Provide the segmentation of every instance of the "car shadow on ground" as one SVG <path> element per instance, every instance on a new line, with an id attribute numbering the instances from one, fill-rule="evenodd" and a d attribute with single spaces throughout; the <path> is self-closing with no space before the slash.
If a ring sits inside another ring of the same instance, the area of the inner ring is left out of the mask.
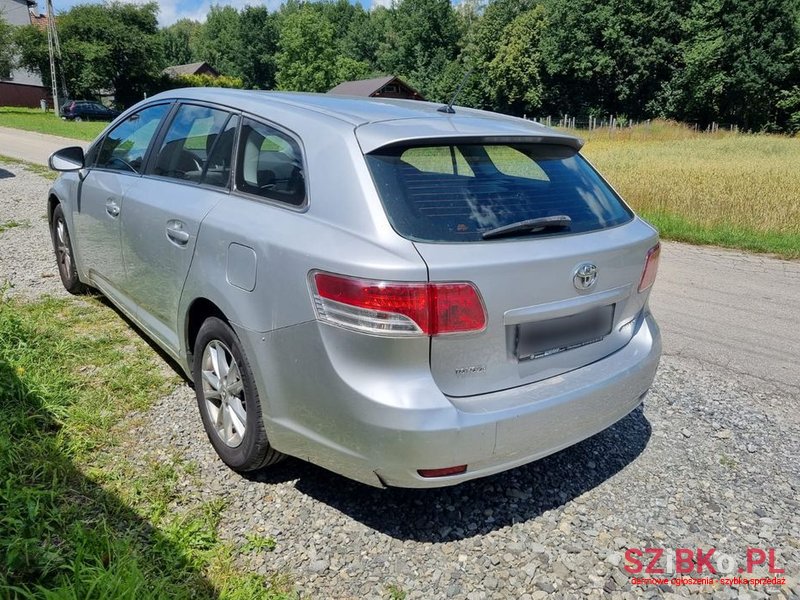
<path id="1" fill-rule="evenodd" d="M 61 435 L 63 414 L 53 414 L 47 397 L 39 391 L 48 387 L 45 382 L 33 387 L 26 385 L 6 358 L 0 355 L 0 409 L 3 413 L 0 429 L 0 555 L 0 598 L 38 597 L 51 591 L 58 597 L 114 597 L 122 586 L 151 592 L 158 597 L 172 597 L 190 590 L 195 598 L 217 598 L 218 592 L 185 552 L 118 498 L 87 477 L 68 455 L 66 440 Z"/>
<path id="2" fill-rule="evenodd" d="M 0 179 L 13 178 L 16 176 L 14 173 L 2 168 L 0 168 Z"/>
<path id="3" fill-rule="evenodd" d="M 305 462 L 290 458 L 268 470 L 251 474 L 248 479 L 266 484 L 296 480 L 295 488 L 373 529 L 397 539 L 436 543 L 469 538 L 539 517 L 546 511 L 557 508 L 600 485 L 630 464 L 644 451 L 651 434 L 651 426 L 640 407 L 611 427 L 580 443 L 540 460 L 509 471 L 452 487 L 426 490 L 392 489 L 381 490 L 357 483 Z"/>

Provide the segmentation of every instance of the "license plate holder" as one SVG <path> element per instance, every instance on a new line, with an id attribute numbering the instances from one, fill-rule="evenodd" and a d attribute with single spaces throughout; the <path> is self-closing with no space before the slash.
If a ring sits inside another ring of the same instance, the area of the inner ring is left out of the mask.
<path id="1" fill-rule="evenodd" d="M 515 350 L 518 360 L 526 360 L 540 358 L 600 341 L 612 331 L 615 305 L 611 304 L 572 315 L 517 325 Z"/>

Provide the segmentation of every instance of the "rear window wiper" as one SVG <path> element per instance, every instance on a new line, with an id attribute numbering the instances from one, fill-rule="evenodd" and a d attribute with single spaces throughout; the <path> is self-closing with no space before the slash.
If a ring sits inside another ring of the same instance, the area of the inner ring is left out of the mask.
<path id="1" fill-rule="evenodd" d="M 491 239 L 519 233 L 523 232 L 531 234 L 553 229 L 559 229 L 570 228 L 571 224 L 571 218 L 567 215 L 556 215 L 524 220 L 488 230 L 482 233 L 482 239 Z"/>

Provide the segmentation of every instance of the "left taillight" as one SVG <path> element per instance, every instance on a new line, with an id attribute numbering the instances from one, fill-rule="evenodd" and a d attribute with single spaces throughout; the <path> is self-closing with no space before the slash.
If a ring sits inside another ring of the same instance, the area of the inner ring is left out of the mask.
<path id="1" fill-rule="evenodd" d="M 655 281 L 658 269 L 660 254 L 660 243 L 658 243 L 648 251 L 645 265 L 639 285 L 638 290 L 639 292 L 643 292 L 651 287 Z"/>
<path id="2" fill-rule="evenodd" d="M 448 282 L 444 283 L 387 281 L 357 278 L 319 271 L 314 271 L 308 276 L 318 320 L 354 330 L 375 335 L 396 336 L 431 336 L 482 331 L 486 326 L 486 315 L 482 300 L 476 287 L 471 282 Z"/>

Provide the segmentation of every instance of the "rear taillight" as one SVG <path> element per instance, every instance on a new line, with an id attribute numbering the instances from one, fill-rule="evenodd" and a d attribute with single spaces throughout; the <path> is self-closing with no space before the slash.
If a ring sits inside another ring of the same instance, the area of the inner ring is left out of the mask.
<path id="1" fill-rule="evenodd" d="M 322 321 L 366 333 L 391 336 L 438 335 L 482 331 L 486 325 L 486 315 L 480 295 L 474 285 L 468 282 L 428 283 L 383 281 L 348 277 L 324 272 L 312 272 L 309 279 L 312 290 L 317 318 Z"/>
<path id="2" fill-rule="evenodd" d="M 645 265 L 639 285 L 638 291 L 642 292 L 650 288 L 653 284 L 656 278 L 658 268 L 660 253 L 660 243 L 658 243 L 648 251 Z"/>

